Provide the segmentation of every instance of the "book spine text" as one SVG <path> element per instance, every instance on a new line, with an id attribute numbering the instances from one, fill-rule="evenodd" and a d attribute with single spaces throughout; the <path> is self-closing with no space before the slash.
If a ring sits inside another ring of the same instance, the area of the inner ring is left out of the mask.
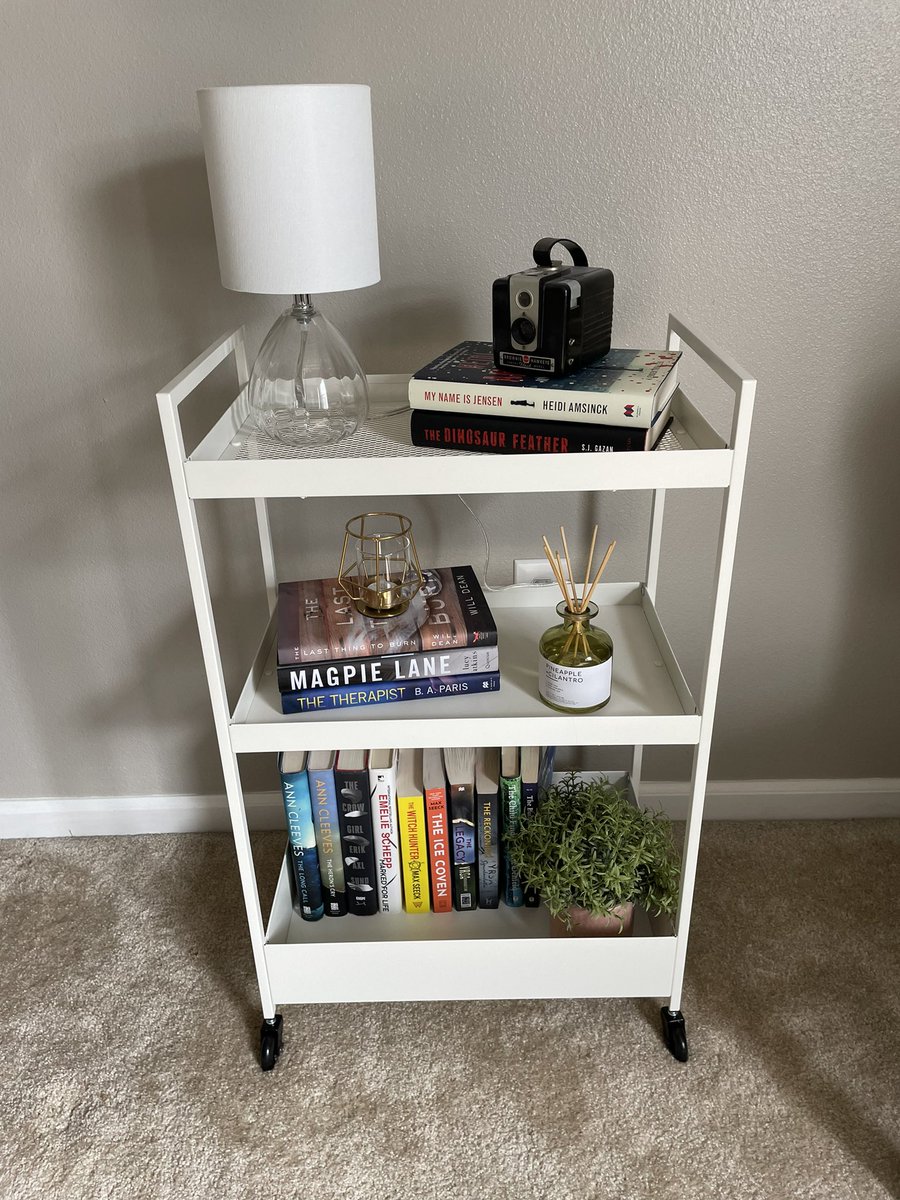
<path id="1" fill-rule="evenodd" d="M 424 799 L 421 794 L 398 797 L 398 811 L 403 879 L 403 899 L 405 911 L 409 913 L 428 913 L 430 909 L 430 898 L 428 876 L 428 859 Z"/>
<path id="2" fill-rule="evenodd" d="M 281 693 L 282 711 L 286 714 L 340 710 L 394 702 L 441 698 L 445 696 L 479 694 L 496 691 L 500 688 L 500 672 L 493 672 L 409 681 L 401 681 L 355 688 L 351 687 L 328 688 L 309 692 Z"/>

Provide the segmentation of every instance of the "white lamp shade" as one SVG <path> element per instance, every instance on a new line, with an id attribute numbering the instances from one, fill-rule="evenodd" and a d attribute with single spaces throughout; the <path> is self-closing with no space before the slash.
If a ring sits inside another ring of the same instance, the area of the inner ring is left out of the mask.
<path id="1" fill-rule="evenodd" d="M 223 86 L 197 92 L 222 283 L 227 289 L 256 293 L 283 294 L 334 292 L 368 286 L 380 280 L 370 94 L 368 85 Z"/>

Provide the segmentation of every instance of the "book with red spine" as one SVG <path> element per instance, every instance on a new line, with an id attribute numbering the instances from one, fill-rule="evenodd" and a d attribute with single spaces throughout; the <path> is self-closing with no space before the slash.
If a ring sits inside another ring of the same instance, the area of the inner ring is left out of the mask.
<path id="1" fill-rule="evenodd" d="M 423 750 L 416 748 L 401 748 L 398 755 L 397 778 L 397 797 L 401 860 L 403 875 L 403 906 L 406 913 L 430 913 L 430 892 L 428 874 L 428 855 L 423 782 Z"/>
<path id="2" fill-rule="evenodd" d="M 423 755 L 423 781 L 428 842 L 429 869 L 430 873 L 433 911 L 437 913 L 451 912 L 453 908 L 452 887 L 452 859 L 450 849 L 450 831 L 446 785 L 441 750 L 437 748 L 426 748 Z"/>

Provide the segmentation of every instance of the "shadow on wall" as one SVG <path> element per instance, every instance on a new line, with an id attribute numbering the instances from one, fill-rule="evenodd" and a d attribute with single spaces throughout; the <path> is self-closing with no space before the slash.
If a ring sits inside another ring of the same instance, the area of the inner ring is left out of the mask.
<path id="1" fill-rule="evenodd" d="M 113 176 L 87 191 L 82 198 L 82 215 L 92 232 L 98 273 L 113 286 L 98 297 L 98 325 L 115 346 L 122 347 L 134 335 L 141 342 L 152 328 L 155 344 L 184 348 L 191 358 L 210 337 L 212 309 L 225 309 L 228 296 L 220 281 L 204 157 L 196 154 L 163 161 L 145 163 L 132 170 Z"/>
<path id="2" fill-rule="evenodd" d="M 371 303 L 359 305 L 364 309 L 364 316 L 356 319 L 351 337 L 366 372 L 370 374 L 413 373 L 447 348 L 473 335 L 466 327 L 466 309 L 459 300 L 451 296 L 436 296 L 431 289 L 399 287 L 384 283 L 371 291 Z M 478 336 L 489 340 L 492 333 L 489 329 Z"/>
<path id="3" fill-rule="evenodd" d="M 260 303 L 225 291 L 220 283 L 203 157 L 193 155 L 142 164 L 96 183 L 93 170 L 85 172 L 86 187 L 72 198 L 71 247 L 79 254 L 85 286 L 61 331 L 56 378 L 34 380 L 33 396 L 23 393 L 16 419 L 19 471 L 5 475 L 2 491 L 17 519 L 11 521 L 3 555 L 20 568 L 3 592 L 3 619 L 11 637 L 9 686 L 16 693 L 24 751 L 38 752 L 49 703 L 72 732 L 56 754 L 42 754 L 40 783 L 46 794 L 91 791 L 96 785 L 89 758 L 108 762 L 107 790 L 151 791 L 155 780 L 135 778 L 128 766 L 131 748 L 152 768 L 167 761 L 166 745 L 184 740 L 184 731 L 172 728 L 172 691 L 180 685 L 185 693 L 177 711 L 208 703 L 198 642 L 187 626 L 193 619 L 155 398 L 156 391 L 223 330 L 242 324 L 244 305 Z M 185 786 L 201 792 L 221 787 L 211 724 L 206 754 L 185 771 Z M 123 722 L 163 742 L 163 752 L 145 754 L 120 737 Z M 244 556 L 218 554 L 233 571 L 217 589 L 242 598 Z M 115 146 L 108 157 L 122 162 L 127 153 Z M 128 147 L 127 158 L 139 158 L 141 148 Z"/>
<path id="4" fill-rule="evenodd" d="M 782 648 L 775 665 L 767 649 L 741 673 L 726 638 L 722 697 L 714 742 L 712 775 L 716 776 L 716 762 L 740 764 L 746 778 L 780 778 L 786 774 L 785 763 L 803 764 L 793 774 L 815 778 L 892 778 L 900 774 L 896 728 L 897 706 L 866 702 L 866 698 L 898 694 L 895 629 L 900 621 L 900 558 L 896 553 L 891 522 L 900 508 L 900 428 L 895 419 L 899 398 L 888 358 L 872 354 L 877 372 L 860 386 L 856 379 L 839 414 L 840 436 L 831 436 L 822 455 L 811 445 L 819 473 L 832 479 L 832 518 L 818 523 L 821 538 L 805 546 L 802 561 L 785 562 L 776 544 L 764 552 L 774 558 L 774 575 L 767 580 L 768 592 L 756 592 L 760 605 L 772 611 L 772 591 L 778 587 L 778 570 L 825 584 L 809 591 L 809 624 L 803 640 Z M 734 595 L 751 596 L 759 585 L 749 565 L 760 552 L 742 544 L 739 534 Z M 771 718 L 746 725 L 742 695 L 751 687 L 758 712 L 763 704 Z M 785 512 L 790 514 L 797 494 L 794 480 L 783 482 Z M 761 762 L 753 748 L 767 746 L 769 757 Z M 876 580 L 878 586 L 861 591 L 859 580 Z M 777 623 L 771 632 L 774 645 L 780 640 Z M 734 624 L 745 618 L 732 611 Z M 753 500 L 744 498 L 748 516 Z M 792 697 L 791 679 L 798 685 Z"/>

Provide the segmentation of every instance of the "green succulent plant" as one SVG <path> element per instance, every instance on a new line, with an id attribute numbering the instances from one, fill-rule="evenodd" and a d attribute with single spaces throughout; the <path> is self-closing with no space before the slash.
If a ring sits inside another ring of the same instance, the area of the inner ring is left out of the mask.
<path id="1" fill-rule="evenodd" d="M 680 866 L 669 820 L 663 813 L 640 809 L 628 800 L 625 790 L 612 784 L 604 777 L 586 779 L 571 771 L 543 793 L 534 815 L 522 821 L 518 830 L 507 838 L 507 852 L 526 885 L 538 891 L 553 917 L 565 919 L 571 906 L 580 906 L 596 916 L 611 915 L 617 906 L 632 901 L 653 915 L 676 913 Z"/>

